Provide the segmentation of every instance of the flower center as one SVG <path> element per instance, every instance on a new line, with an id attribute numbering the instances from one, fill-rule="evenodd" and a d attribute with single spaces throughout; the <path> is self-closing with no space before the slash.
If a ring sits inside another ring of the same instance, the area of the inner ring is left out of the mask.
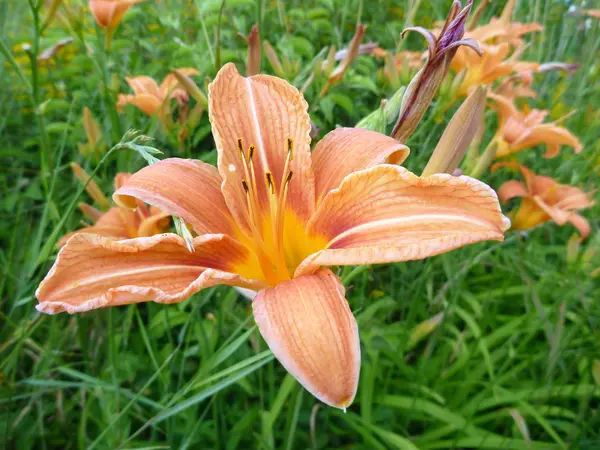
<path id="1" fill-rule="evenodd" d="M 245 152 L 242 139 L 238 137 L 237 142 L 238 154 L 241 160 L 244 174 L 241 182 L 246 198 L 246 220 L 249 225 L 251 234 L 250 238 L 259 262 L 261 270 L 267 282 L 272 285 L 291 278 L 287 267 L 283 243 L 285 219 L 287 196 L 293 172 L 290 168 L 293 157 L 293 142 L 292 138 L 287 138 L 287 154 L 280 181 L 275 179 L 268 167 L 263 168 L 264 174 L 264 180 L 257 179 L 254 158 L 256 147 L 251 144 Z M 264 183 L 260 188 L 266 188 L 269 206 L 268 212 L 262 211 L 258 187 L 260 183 Z"/>

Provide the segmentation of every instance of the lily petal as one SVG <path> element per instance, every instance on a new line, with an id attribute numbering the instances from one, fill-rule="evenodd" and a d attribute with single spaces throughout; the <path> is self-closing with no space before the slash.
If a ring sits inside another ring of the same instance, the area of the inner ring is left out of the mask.
<path id="1" fill-rule="evenodd" d="M 152 117 L 155 113 L 162 119 L 164 115 L 163 111 L 165 108 L 165 103 L 155 96 L 150 94 L 128 95 L 120 94 L 118 98 L 117 109 L 122 110 L 122 108 L 128 104 L 134 105 L 148 116 Z"/>
<path id="2" fill-rule="evenodd" d="M 130 177 L 121 188 L 116 191 L 113 198 L 117 204 L 129 208 L 136 208 L 136 198 L 178 217 L 189 223 L 198 234 L 219 233 L 233 235 L 235 227 L 220 189 L 221 179 L 215 167 L 199 161 L 176 158 L 169 158 L 155 164 L 145 167 Z"/>
<path id="3" fill-rule="evenodd" d="M 359 170 L 366 169 L 385 162 L 388 157 L 393 157 L 395 162 L 401 164 L 409 155 L 409 148 L 392 138 L 383 134 L 359 128 L 338 128 L 327 134 L 316 146 L 312 154 L 313 169 L 315 178 L 316 200 L 318 205 L 328 192 L 338 187 L 344 178 L 348 175 Z"/>
<path id="4" fill-rule="evenodd" d="M 503 203 L 507 202 L 511 199 L 517 197 L 521 197 L 528 196 L 529 194 L 526 187 L 522 182 L 515 180 L 510 180 L 501 185 L 497 192 L 499 197 Z"/>
<path id="5" fill-rule="evenodd" d="M 113 207 L 99 217 L 97 221 L 94 225 L 85 227 L 79 230 L 64 235 L 57 243 L 57 247 L 61 247 L 65 245 L 69 238 L 76 234 L 85 233 L 89 233 L 96 234 L 101 236 L 118 240 L 128 239 L 131 237 L 130 232 L 121 214 L 121 208 Z"/>
<path id="6" fill-rule="evenodd" d="M 586 239 L 591 232 L 591 227 L 588 221 L 582 216 L 578 214 L 572 213 L 568 220 L 572 225 L 576 227 L 581 235 L 581 239 Z"/>
<path id="7" fill-rule="evenodd" d="M 39 311 L 51 314 L 66 311 L 71 314 L 104 307 L 151 301 L 162 303 L 173 303 L 180 302 L 204 288 L 218 284 L 234 285 L 254 289 L 264 287 L 233 273 L 236 264 L 242 263 L 249 257 L 247 249 L 237 242 L 223 235 L 207 235 L 194 239 L 195 252 L 189 252 L 183 239 L 174 234 L 165 234 L 117 242 L 97 235 L 80 233 L 71 237 L 59 253 L 53 267 L 37 289 L 36 296 L 40 303 L 36 306 Z"/>
<path id="8" fill-rule="evenodd" d="M 261 333 L 271 350 L 286 369 L 310 392 L 317 398 L 328 405 L 344 409 L 351 404 L 356 394 L 360 368 L 360 348 L 357 324 L 344 297 L 344 288 L 337 277 L 328 269 L 321 269 L 313 275 L 303 276 L 280 284 L 274 287 L 260 291 L 252 303 L 254 316 Z"/>
<path id="9" fill-rule="evenodd" d="M 547 150 L 543 157 L 546 158 L 554 158 L 559 154 L 561 146 L 565 145 L 573 147 L 576 153 L 580 153 L 583 147 L 579 139 L 565 128 L 557 126 L 553 124 L 545 124 L 534 127 L 531 132 L 513 146 L 511 150 L 514 152 L 544 143 L 547 145 Z"/>
<path id="10" fill-rule="evenodd" d="M 329 242 L 326 248 L 306 258 L 296 270 L 296 276 L 313 272 L 319 265 L 347 265 L 380 263 L 421 259 L 455 249 L 468 244 L 486 240 L 504 240 L 504 232 L 510 225 L 509 220 L 502 215 L 495 192 L 482 182 L 466 176 L 454 177 L 447 174 L 437 174 L 426 177 L 418 177 L 402 167 L 389 165 L 381 165 L 347 176 L 338 189 L 332 191 L 326 196 L 308 225 L 307 234 L 327 238 Z"/>
<path id="11" fill-rule="evenodd" d="M 209 87 L 209 116 L 219 156 L 218 167 L 224 181 L 222 188 L 226 201 L 236 221 L 248 230 L 246 194 L 241 181 L 246 178 L 243 162 L 237 145 L 240 138 L 246 158 L 249 154 L 249 146 L 255 146 L 253 161 L 260 211 L 269 211 L 270 193 L 265 174 L 270 171 L 274 183 L 275 193 L 279 192 L 288 174 L 284 172 L 288 151 L 288 137 L 293 141 L 293 158 L 288 167 L 293 173 L 288 190 L 287 203 L 301 221 L 306 222 L 314 210 L 314 180 L 311 166 L 310 149 L 310 120 L 308 114 L 308 106 L 301 93 L 286 81 L 272 76 L 258 75 L 246 78 L 239 74 L 234 64 L 230 63 L 222 67 L 213 83 Z"/>
<path id="12" fill-rule="evenodd" d="M 150 94 L 154 96 L 160 96 L 160 89 L 158 85 L 155 80 L 148 76 L 137 76 L 135 77 L 125 77 L 126 82 L 131 88 L 134 92 L 135 95 Z"/>

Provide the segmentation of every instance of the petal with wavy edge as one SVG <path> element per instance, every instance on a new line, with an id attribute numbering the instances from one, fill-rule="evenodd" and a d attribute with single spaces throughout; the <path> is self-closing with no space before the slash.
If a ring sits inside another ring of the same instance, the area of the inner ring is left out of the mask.
<path id="1" fill-rule="evenodd" d="M 83 312 L 103 307 L 150 301 L 161 303 L 176 303 L 184 300 L 201 289 L 218 284 L 234 285 L 254 289 L 265 287 L 260 283 L 254 282 L 234 273 L 236 264 L 243 264 L 249 257 L 248 249 L 224 235 L 208 235 L 194 238 L 195 252 L 189 252 L 183 239 L 174 234 L 163 234 L 150 237 L 117 241 L 92 234 L 79 233 L 70 238 L 58 254 L 56 262 L 36 291 L 39 311 L 52 314 L 64 311 L 71 313 Z"/>
<path id="2" fill-rule="evenodd" d="M 272 76 L 258 75 L 246 78 L 239 74 L 234 64 L 230 63 L 222 67 L 213 83 L 209 87 L 209 116 L 219 156 L 218 167 L 224 181 L 222 188 L 227 203 L 236 221 L 247 229 L 247 202 L 242 180 L 246 178 L 244 168 L 237 144 L 238 139 L 242 140 L 243 149 L 247 157 L 249 145 L 254 145 L 256 149 L 253 159 L 260 214 L 269 211 L 269 192 L 265 175 L 267 170 L 271 172 L 275 183 L 275 192 L 279 192 L 287 173 L 283 174 L 287 155 L 287 139 L 291 138 L 293 142 L 293 159 L 288 167 L 293 173 L 287 196 L 287 204 L 296 214 L 301 221 L 306 222 L 314 210 L 314 180 L 311 166 L 310 145 L 310 120 L 308 114 L 308 106 L 301 93 L 286 81 Z"/>
<path id="3" fill-rule="evenodd" d="M 252 302 L 254 317 L 262 335 L 274 354 L 286 369 L 310 392 L 319 400 L 331 406 L 345 408 L 351 404 L 356 394 L 360 369 L 360 348 L 357 324 L 344 296 L 344 288 L 337 277 L 329 269 L 322 269 L 314 274 L 300 277 L 281 283 L 274 287 L 260 291 Z"/>
<path id="4" fill-rule="evenodd" d="M 181 218 L 190 224 L 199 235 L 209 233 L 220 233 L 234 235 L 235 226 L 220 189 L 221 179 L 215 167 L 200 161 L 175 158 L 169 158 L 155 164 L 145 167 L 130 177 L 122 187 L 115 192 L 113 198 L 117 204 L 129 208 L 136 208 L 135 198 L 139 199 L 164 211 Z"/>
<path id="5" fill-rule="evenodd" d="M 496 194 L 490 187 L 475 179 L 465 176 L 456 177 L 446 174 L 438 174 L 420 178 L 400 166 L 381 165 L 351 175 L 345 178 L 339 189 L 333 190 L 326 196 L 308 225 L 307 234 L 328 238 L 327 248 L 306 258 L 296 271 L 296 276 L 313 272 L 319 265 L 347 265 L 381 263 L 419 259 L 449 251 L 471 243 L 487 240 L 503 240 L 505 231 L 510 225 L 509 220 L 502 215 Z"/>
<path id="6" fill-rule="evenodd" d="M 327 134 L 316 146 L 312 154 L 313 167 L 315 179 L 317 206 L 328 192 L 338 187 L 346 176 L 356 171 L 366 169 L 385 162 L 388 157 L 393 156 L 399 165 L 408 157 L 410 150 L 404 145 L 399 143 L 391 137 L 376 132 L 358 128 L 338 128 Z"/>

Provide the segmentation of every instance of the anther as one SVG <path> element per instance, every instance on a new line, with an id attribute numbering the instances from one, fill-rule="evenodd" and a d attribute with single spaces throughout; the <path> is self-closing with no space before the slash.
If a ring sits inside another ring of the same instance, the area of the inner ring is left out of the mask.
<path id="1" fill-rule="evenodd" d="M 286 178 L 285 183 L 285 184 L 289 184 L 291 180 L 293 175 L 293 171 L 289 171 L 289 172 Z"/>
<path id="2" fill-rule="evenodd" d="M 289 137 L 287 139 L 287 149 L 290 159 L 293 159 L 293 139 Z"/>
<path id="3" fill-rule="evenodd" d="M 249 194 L 249 188 L 248 184 L 246 180 L 242 180 L 242 185 L 246 194 Z"/>
<path id="4" fill-rule="evenodd" d="M 249 159 L 252 160 L 255 150 L 255 146 L 253 145 L 252 144 L 249 148 Z"/>
<path id="5" fill-rule="evenodd" d="M 242 140 L 243 139 L 239 138 L 237 140 L 237 146 L 238 150 L 241 155 L 244 155 L 243 149 Z"/>
<path id="6" fill-rule="evenodd" d="M 267 185 L 271 193 L 273 194 L 275 190 L 274 182 L 273 181 L 271 172 L 267 171 L 265 174 Z"/>

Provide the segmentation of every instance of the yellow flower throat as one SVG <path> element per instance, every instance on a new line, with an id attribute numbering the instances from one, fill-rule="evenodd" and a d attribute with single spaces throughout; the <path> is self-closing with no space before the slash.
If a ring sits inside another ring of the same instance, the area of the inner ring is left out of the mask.
<path id="1" fill-rule="evenodd" d="M 289 207 L 287 200 L 290 184 L 294 174 L 291 167 L 294 156 L 294 142 L 292 138 L 287 138 L 286 158 L 280 180 L 276 180 L 267 166 L 263 168 L 264 180 L 257 179 L 254 161 L 256 147 L 251 144 L 245 152 L 242 139 L 238 137 L 237 142 L 238 155 L 242 161 L 243 173 L 242 184 L 246 205 L 245 216 L 250 232 L 241 232 L 240 240 L 254 250 L 256 258 L 240 267 L 241 273 L 249 278 L 261 279 L 272 285 L 291 279 L 295 270 L 305 257 L 326 247 L 327 242 L 325 238 L 307 235 L 305 221 L 301 220 L 293 209 Z M 261 206 L 259 188 L 266 188 L 268 200 L 268 211 L 266 204 Z"/>

